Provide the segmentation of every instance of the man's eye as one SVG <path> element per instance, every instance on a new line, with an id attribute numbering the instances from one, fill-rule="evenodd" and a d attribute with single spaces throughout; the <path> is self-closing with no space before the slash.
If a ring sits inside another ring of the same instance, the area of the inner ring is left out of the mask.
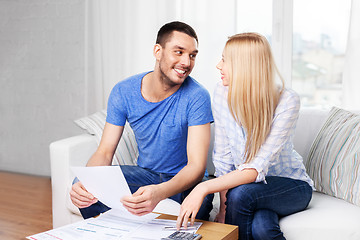
<path id="1" fill-rule="evenodd" d="M 182 53 L 182 51 L 175 51 L 176 54 L 181 55 Z"/>
<path id="2" fill-rule="evenodd" d="M 196 57 L 196 55 L 195 54 L 191 54 L 190 57 L 191 59 L 195 59 Z"/>

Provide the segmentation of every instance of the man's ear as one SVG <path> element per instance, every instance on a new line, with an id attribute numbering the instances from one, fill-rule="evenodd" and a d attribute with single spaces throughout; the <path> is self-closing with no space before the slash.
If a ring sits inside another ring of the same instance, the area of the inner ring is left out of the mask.
<path id="1" fill-rule="evenodd" d="M 161 56 L 162 46 L 159 44 L 155 44 L 153 51 L 153 54 L 156 59 L 157 60 L 159 61 Z"/>

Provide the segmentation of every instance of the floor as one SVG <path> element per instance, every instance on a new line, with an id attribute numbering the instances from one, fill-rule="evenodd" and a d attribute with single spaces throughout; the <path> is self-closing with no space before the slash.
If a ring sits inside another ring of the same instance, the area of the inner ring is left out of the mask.
<path id="1" fill-rule="evenodd" d="M 52 228 L 51 191 L 51 182 L 50 177 L 42 177 L 19 174 L 4 172 L 0 171 L 0 239 L 9 240 L 13 240 L 26 239 L 27 236 L 48 230 Z"/>

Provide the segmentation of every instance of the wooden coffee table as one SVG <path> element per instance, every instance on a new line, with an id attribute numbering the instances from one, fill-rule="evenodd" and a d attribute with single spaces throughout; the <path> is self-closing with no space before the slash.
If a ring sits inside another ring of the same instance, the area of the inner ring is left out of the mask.
<path id="1" fill-rule="evenodd" d="M 204 221 L 200 220 L 196 220 L 197 222 L 201 222 L 203 223 L 199 229 L 196 233 L 203 235 L 201 240 L 237 240 L 238 238 L 238 226 L 231 225 L 227 224 L 223 224 L 215 222 Z M 164 214 L 162 214 L 157 218 L 164 219 L 176 220 L 177 218 L 176 216 Z"/>

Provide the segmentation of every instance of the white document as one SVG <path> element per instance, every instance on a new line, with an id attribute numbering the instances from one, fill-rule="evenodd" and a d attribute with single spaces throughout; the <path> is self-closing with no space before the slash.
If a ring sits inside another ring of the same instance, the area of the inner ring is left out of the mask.
<path id="1" fill-rule="evenodd" d="M 152 220 L 147 222 L 147 223 L 142 224 L 139 228 L 130 235 L 128 235 L 132 237 L 129 239 L 145 239 L 158 240 L 162 238 L 164 238 L 168 236 L 176 231 L 176 220 L 158 219 L 152 219 Z M 202 224 L 202 222 L 195 222 L 193 226 L 188 226 L 188 230 L 181 229 L 181 232 L 186 232 L 195 233 L 199 229 Z"/>
<path id="2" fill-rule="evenodd" d="M 137 216 L 130 214 L 124 214 L 123 210 L 112 209 L 97 217 L 88 219 L 51 230 L 30 236 L 26 239 L 35 240 L 142 240 L 146 239 L 151 240 L 158 240 L 175 232 L 176 221 L 177 220 L 156 219 L 160 214 L 151 213 L 143 216 Z M 183 231 L 195 233 L 203 223 L 195 221 L 194 226 L 188 227 L 188 230 L 180 230 Z"/>
<path id="3" fill-rule="evenodd" d="M 131 192 L 129 188 L 125 178 L 119 166 L 97 166 L 93 167 L 71 167 L 71 169 L 78 178 L 82 183 L 87 190 L 103 203 L 109 207 L 115 209 L 121 209 L 127 212 L 120 201 L 122 197 L 131 195 Z"/>
<path id="4" fill-rule="evenodd" d="M 51 230 L 27 237 L 27 239 L 34 240 L 121 240 L 125 240 L 133 239 L 132 235 L 138 231 L 142 226 L 160 215 L 152 213 L 140 217 L 132 215 L 123 214 L 123 212 L 115 209 L 111 209 L 98 217 L 88 219 Z"/>
<path id="5" fill-rule="evenodd" d="M 102 214 L 98 217 L 88 219 L 27 237 L 27 239 L 34 240 L 119 240 L 160 239 L 176 231 L 174 228 L 176 224 L 176 220 L 154 219 L 161 214 L 150 213 L 143 216 L 137 216 L 133 215 L 124 208 L 120 201 L 121 198 L 131 194 L 130 190 L 119 166 L 100 166 L 98 167 L 72 167 L 71 169 L 83 184 L 85 188 L 101 201 L 112 209 Z M 202 223 L 197 223 L 187 231 L 195 232 L 200 227 Z"/>

